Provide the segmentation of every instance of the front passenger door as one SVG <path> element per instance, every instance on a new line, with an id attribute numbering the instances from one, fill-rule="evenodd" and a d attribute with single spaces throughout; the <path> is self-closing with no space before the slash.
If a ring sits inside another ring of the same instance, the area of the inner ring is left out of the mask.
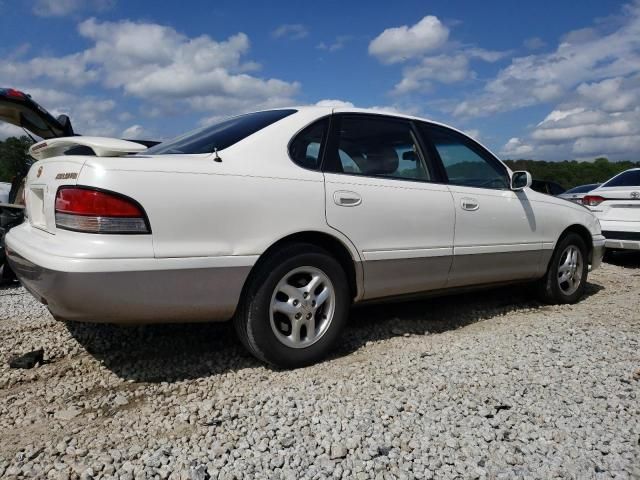
<path id="1" fill-rule="evenodd" d="M 446 174 L 456 211 L 454 250 L 454 259 L 447 286 L 452 287 L 533 278 L 540 274 L 542 266 L 542 227 L 527 196 L 526 190 L 515 192 L 510 189 L 510 179 L 508 171 L 504 165 L 473 140 L 453 130 L 444 127 L 421 123 L 420 129 L 427 138 L 434 154 L 438 157 Z"/>

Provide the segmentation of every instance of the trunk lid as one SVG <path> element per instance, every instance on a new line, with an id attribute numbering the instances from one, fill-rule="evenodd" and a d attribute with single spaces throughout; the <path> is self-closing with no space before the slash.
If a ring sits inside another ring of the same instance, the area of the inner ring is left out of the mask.
<path id="1" fill-rule="evenodd" d="M 31 168 L 26 178 L 25 193 L 26 214 L 29 222 L 35 228 L 55 234 L 55 199 L 58 188 L 64 185 L 76 185 L 78 176 L 88 157 L 74 156 L 68 157 L 58 157 L 37 162 Z"/>
<path id="2" fill-rule="evenodd" d="M 39 137 L 46 139 L 68 136 L 73 136 L 74 132 L 69 118 L 65 115 L 61 115 L 56 118 L 51 115 L 48 111 L 38 104 L 27 94 L 18 90 L 10 88 L 0 88 L 0 120 L 14 125 L 23 128 Z"/>
<path id="3" fill-rule="evenodd" d="M 590 207 L 600 219 L 612 221 L 640 221 L 640 187 L 605 187 L 591 191 L 588 195 L 599 196 L 605 199 L 604 201 L 595 207 Z"/>
<path id="4" fill-rule="evenodd" d="M 136 143 L 118 139 L 99 137 L 76 137 L 53 138 L 39 142 L 30 147 L 30 155 L 39 160 L 30 169 L 26 179 L 25 196 L 26 210 L 29 221 L 33 227 L 52 233 L 56 233 L 55 218 L 55 200 L 58 188 L 64 185 L 76 185 L 82 169 L 87 161 L 96 157 L 81 155 L 63 155 L 66 151 L 79 147 L 86 147 L 91 149 L 97 157 L 116 157 L 146 150 L 146 146 Z"/>

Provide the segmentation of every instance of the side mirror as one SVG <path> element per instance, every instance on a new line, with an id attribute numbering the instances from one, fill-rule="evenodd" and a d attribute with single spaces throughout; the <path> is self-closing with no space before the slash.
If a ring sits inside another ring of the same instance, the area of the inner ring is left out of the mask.
<path id="1" fill-rule="evenodd" d="M 517 171 L 512 173 L 511 180 L 511 190 L 516 191 L 520 191 L 532 185 L 532 177 L 530 173 L 526 171 Z"/>

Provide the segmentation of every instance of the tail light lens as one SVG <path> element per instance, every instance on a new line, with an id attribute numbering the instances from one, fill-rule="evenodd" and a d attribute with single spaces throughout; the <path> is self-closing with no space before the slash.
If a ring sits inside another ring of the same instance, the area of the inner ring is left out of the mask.
<path id="1" fill-rule="evenodd" d="M 605 200 L 604 198 L 600 196 L 590 195 L 585 195 L 587 196 L 583 197 L 582 204 L 586 206 L 590 206 L 593 207 L 597 206 Z"/>
<path id="2" fill-rule="evenodd" d="M 56 228 L 89 233 L 126 234 L 146 234 L 150 231 L 144 210 L 138 203 L 127 197 L 114 193 L 89 188 L 67 187 L 62 187 L 57 191 L 55 207 Z"/>

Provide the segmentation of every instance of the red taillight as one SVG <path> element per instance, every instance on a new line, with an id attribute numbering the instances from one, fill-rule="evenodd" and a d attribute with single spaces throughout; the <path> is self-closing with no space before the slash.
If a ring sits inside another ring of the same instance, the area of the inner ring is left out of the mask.
<path id="1" fill-rule="evenodd" d="M 582 200 L 582 204 L 588 206 L 594 207 L 598 205 L 603 202 L 605 198 L 595 195 L 586 195 Z"/>
<path id="2" fill-rule="evenodd" d="M 63 187 L 58 190 L 55 203 L 56 227 L 64 229 L 93 233 L 149 233 L 145 215 L 141 207 L 133 200 L 120 195 L 88 188 Z"/>
<path id="3" fill-rule="evenodd" d="M 5 94 L 9 97 L 22 99 L 26 98 L 26 96 L 23 92 L 10 88 L 5 90 Z"/>

